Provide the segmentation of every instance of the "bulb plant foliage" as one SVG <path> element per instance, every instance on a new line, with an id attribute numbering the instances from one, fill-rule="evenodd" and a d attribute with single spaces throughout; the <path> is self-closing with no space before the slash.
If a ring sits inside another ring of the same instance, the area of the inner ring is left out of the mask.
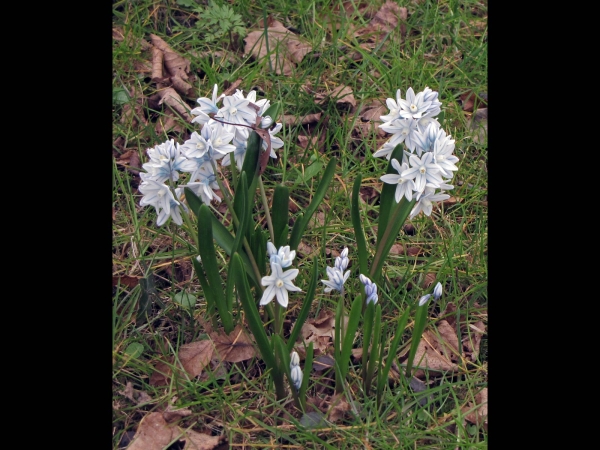
<path id="1" fill-rule="evenodd" d="M 155 207 L 157 227 L 174 225 L 183 227 L 194 240 L 190 244 L 198 254 L 191 259 L 207 304 L 207 314 L 215 328 L 222 327 L 227 334 L 244 318 L 270 374 L 278 400 L 288 396 L 283 378 L 288 378 L 291 393 L 297 406 L 303 410 L 313 356 L 312 343 L 307 347 L 303 373 L 295 350 L 302 326 L 309 315 L 320 278 L 325 294 L 339 297 L 336 308 L 334 346 L 336 391 L 341 392 L 345 386 L 355 336 L 361 322 L 363 335 L 362 380 L 367 395 L 375 388 L 379 406 L 388 375 L 410 315 L 416 308 L 414 325 L 406 372 L 410 377 L 415 353 L 427 319 L 427 305 L 432 293 L 415 301 L 399 315 L 393 339 L 388 348 L 382 341 L 381 303 L 386 297 L 381 281 L 383 264 L 405 221 L 421 213 L 430 216 L 434 203 L 447 198 L 458 158 L 453 155 L 454 141 L 442 128 L 437 117 L 442 112 L 438 93 L 428 88 L 416 94 L 409 88 L 404 99 L 398 89 L 395 99 L 387 98 L 389 113 L 383 116 L 381 127 L 392 136 L 373 156 L 388 159 L 387 171 L 380 178 L 382 182 L 377 239 L 372 253 L 367 247 L 359 205 L 360 174 L 354 182 L 350 207 L 357 253 L 351 256 L 345 247 L 332 266 L 321 270 L 315 257 L 310 275 L 297 278 L 301 269 L 296 266 L 296 252 L 309 222 L 325 196 L 335 172 L 337 159 L 331 158 L 309 203 L 289 228 L 289 188 L 283 184 L 275 185 L 270 206 L 262 180 L 268 161 L 278 159 L 277 150 L 285 145 L 277 134 L 283 127 L 277 120 L 282 108 L 266 99 L 258 99 L 255 90 L 245 94 L 239 89 L 232 95 L 219 94 L 215 84 L 211 97 L 197 98 L 198 106 L 191 111 L 198 129 L 182 144 L 171 139 L 147 150 L 148 162 L 143 165 L 139 190 L 143 195 L 139 205 Z M 283 321 L 290 305 L 300 302 L 301 307 L 288 339 L 283 334 Z M 228 256 L 226 270 L 220 271 L 215 244 Z M 228 214 L 223 218 L 214 207 L 224 201 Z M 443 293 L 439 281 L 432 294 L 436 301 Z M 357 290 L 346 284 L 353 277 L 361 281 Z M 358 267 L 349 267 L 350 260 L 357 256 Z M 257 212 L 253 205 L 259 200 L 263 211 Z M 350 298 L 349 312 L 344 308 L 347 294 Z M 223 167 L 229 167 L 229 178 L 225 180 Z M 341 327 L 347 314 L 347 327 Z M 245 314 L 239 315 L 238 303 Z"/>

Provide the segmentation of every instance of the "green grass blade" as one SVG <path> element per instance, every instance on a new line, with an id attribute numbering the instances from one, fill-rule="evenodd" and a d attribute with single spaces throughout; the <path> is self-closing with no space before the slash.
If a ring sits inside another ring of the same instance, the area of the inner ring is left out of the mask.
<path id="1" fill-rule="evenodd" d="M 282 246 L 287 245 L 288 236 L 289 204 L 289 189 L 283 185 L 277 185 L 274 192 L 272 210 L 273 229 L 275 238 L 274 246 L 278 249 Z"/>
<path id="2" fill-rule="evenodd" d="M 351 202 L 351 217 L 354 230 L 357 247 L 359 265 L 360 273 L 366 275 L 368 272 L 368 255 L 366 243 L 361 221 L 359 208 L 360 186 L 362 179 L 362 175 L 358 174 L 353 187 Z"/>
<path id="3" fill-rule="evenodd" d="M 329 161 L 322 178 L 318 186 L 311 202 L 302 216 L 298 217 L 293 227 L 290 242 L 290 250 L 296 250 L 299 244 L 305 229 L 312 216 L 325 196 L 326 192 L 333 177 L 337 162 L 335 157 Z"/>
<path id="4" fill-rule="evenodd" d="M 306 293 L 302 307 L 289 337 L 287 346 L 288 352 L 292 351 L 295 343 L 299 336 L 301 331 L 301 329 L 309 314 L 310 310 L 315 294 L 318 281 L 318 264 L 316 255 L 313 259 L 313 273 L 308 287 Z"/>

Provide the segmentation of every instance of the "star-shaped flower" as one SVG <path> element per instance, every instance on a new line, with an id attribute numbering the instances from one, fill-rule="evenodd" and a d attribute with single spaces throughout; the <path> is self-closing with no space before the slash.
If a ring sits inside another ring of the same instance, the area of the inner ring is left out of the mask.
<path id="1" fill-rule="evenodd" d="M 263 277 L 261 281 L 261 285 L 266 286 L 260 301 L 260 305 L 264 305 L 269 303 L 276 297 L 279 304 L 284 307 L 287 307 L 288 303 L 288 291 L 301 291 L 301 289 L 294 285 L 292 281 L 299 273 L 299 269 L 291 269 L 284 271 L 280 264 L 274 263 L 270 263 L 271 275 Z"/>

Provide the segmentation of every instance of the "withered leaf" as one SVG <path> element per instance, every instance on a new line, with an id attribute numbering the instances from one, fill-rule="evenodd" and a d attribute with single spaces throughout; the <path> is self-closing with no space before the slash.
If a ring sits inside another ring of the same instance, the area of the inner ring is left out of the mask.
<path id="1" fill-rule="evenodd" d="M 330 355 L 322 354 L 324 355 L 320 355 L 313 360 L 313 365 L 312 369 L 318 372 L 331 368 L 334 366 L 335 361 Z"/>
<path id="2" fill-rule="evenodd" d="M 197 341 L 187 344 L 181 346 L 178 353 L 178 359 L 181 365 L 189 377 L 193 378 L 201 374 L 204 368 L 210 361 L 213 356 L 214 348 L 212 341 L 208 340 Z M 167 384 L 172 375 L 172 371 L 170 365 L 161 361 L 155 364 L 155 369 L 150 378 L 149 383 L 154 386 L 161 386 Z M 171 357 L 169 360 L 170 364 L 175 359 Z"/>
<path id="3" fill-rule="evenodd" d="M 331 422 L 336 422 L 342 419 L 347 411 L 351 411 L 351 406 L 347 401 L 345 397 L 345 393 L 343 392 L 339 394 L 335 394 L 332 398 L 330 407 L 328 413 L 328 420 Z"/>
<path id="4" fill-rule="evenodd" d="M 291 75 L 296 64 L 302 61 L 304 57 L 312 48 L 309 44 L 288 30 L 279 21 L 273 21 L 267 29 L 256 30 L 249 33 L 244 40 L 245 44 L 244 55 L 251 55 L 258 60 L 268 57 L 271 63 L 272 69 L 278 74 Z M 269 53 L 265 42 L 265 34 L 267 35 Z"/>
<path id="5" fill-rule="evenodd" d="M 407 16 L 407 8 L 400 8 L 396 2 L 388 0 L 381 7 L 367 26 L 360 29 L 355 32 L 355 36 L 357 37 L 373 33 L 376 33 L 378 37 L 382 37 L 397 27 L 399 18 L 406 20 Z M 377 39 L 374 35 L 371 39 Z"/>
<path id="6" fill-rule="evenodd" d="M 480 426 L 487 430 L 488 402 L 488 387 L 481 389 L 481 391 L 475 395 L 475 405 L 470 402 L 460 410 L 467 415 L 465 415 L 465 419 L 471 423 Z"/>
<path id="7" fill-rule="evenodd" d="M 184 118 L 184 119 L 189 122 L 193 119 L 188 111 L 191 111 L 187 104 L 182 100 L 180 96 L 173 88 L 168 87 L 158 92 L 160 96 L 159 105 L 165 103 Z"/>
<path id="8" fill-rule="evenodd" d="M 222 329 L 210 333 L 210 337 L 215 345 L 216 351 L 221 360 L 229 362 L 238 362 L 250 359 L 258 355 L 257 354 L 254 345 L 248 334 L 241 325 L 238 325 L 228 336 Z"/>
<path id="9" fill-rule="evenodd" d="M 143 417 L 140 423 L 131 443 L 126 450 L 163 450 L 173 439 L 178 431 L 176 427 L 170 427 L 160 412 L 152 412 Z"/>
<path id="10" fill-rule="evenodd" d="M 216 436 L 212 436 L 202 433 L 191 430 L 185 432 L 183 439 L 186 441 L 184 448 L 184 450 L 213 450 L 227 442 L 227 435 Z"/>
<path id="11" fill-rule="evenodd" d="M 188 80 L 188 73 L 190 70 L 190 61 L 180 56 L 174 51 L 171 48 L 163 39 L 156 35 L 150 34 L 151 41 L 154 46 L 162 51 L 164 55 L 163 58 L 165 67 L 171 76 L 179 76 L 184 80 Z"/>
<path id="12" fill-rule="evenodd" d="M 454 372 L 458 371 L 458 366 L 452 361 L 457 359 L 457 351 L 450 346 L 453 345 L 446 342 L 440 344 L 437 335 L 427 329 L 423 334 L 422 338 L 417 348 L 413 363 L 415 367 L 426 367 L 433 372 Z M 424 372 L 421 368 L 415 371 L 414 377 L 423 378 Z M 447 329 L 445 329 L 444 333 L 447 340 L 452 340 Z M 453 337 L 457 338 L 455 332 Z M 444 324 L 441 328 L 444 329 Z M 449 326 L 446 321 L 446 325 Z"/>
<path id="13" fill-rule="evenodd" d="M 481 320 L 469 325 L 469 332 L 464 336 L 462 340 L 466 355 L 473 362 L 477 360 L 479 353 L 481 341 L 482 338 L 485 333 L 485 324 Z"/>
<path id="14" fill-rule="evenodd" d="M 120 283 L 122 285 L 124 285 L 130 288 L 132 288 L 138 285 L 139 283 L 139 279 L 142 277 L 123 275 L 121 276 L 113 276 L 112 279 L 112 286 L 116 286 Z"/>
<path id="15" fill-rule="evenodd" d="M 388 110 L 385 104 L 380 100 L 375 100 L 363 106 L 363 108 L 359 115 L 363 121 L 377 121 L 381 122 L 380 116 L 386 114 Z"/>
<path id="16" fill-rule="evenodd" d="M 321 104 L 325 103 L 330 100 L 335 101 L 338 109 L 351 110 L 356 106 L 356 101 L 353 95 L 352 89 L 348 86 L 343 85 L 339 85 L 329 94 L 322 99 L 319 103 Z"/>
<path id="17" fill-rule="evenodd" d="M 297 125 L 301 124 L 304 125 L 310 123 L 318 122 L 320 120 L 322 113 L 316 113 L 312 114 L 308 114 L 304 116 L 300 117 L 296 115 L 283 115 L 283 123 L 286 125 Z"/>

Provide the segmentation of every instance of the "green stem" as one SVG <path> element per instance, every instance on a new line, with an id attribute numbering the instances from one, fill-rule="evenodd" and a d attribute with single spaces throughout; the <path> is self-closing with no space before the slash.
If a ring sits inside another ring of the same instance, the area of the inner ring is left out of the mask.
<path id="1" fill-rule="evenodd" d="M 258 183 L 259 187 L 264 210 L 267 223 L 271 240 L 274 246 L 275 244 L 275 238 L 273 226 L 269 210 L 268 201 L 262 180 L 262 174 L 258 178 Z"/>

